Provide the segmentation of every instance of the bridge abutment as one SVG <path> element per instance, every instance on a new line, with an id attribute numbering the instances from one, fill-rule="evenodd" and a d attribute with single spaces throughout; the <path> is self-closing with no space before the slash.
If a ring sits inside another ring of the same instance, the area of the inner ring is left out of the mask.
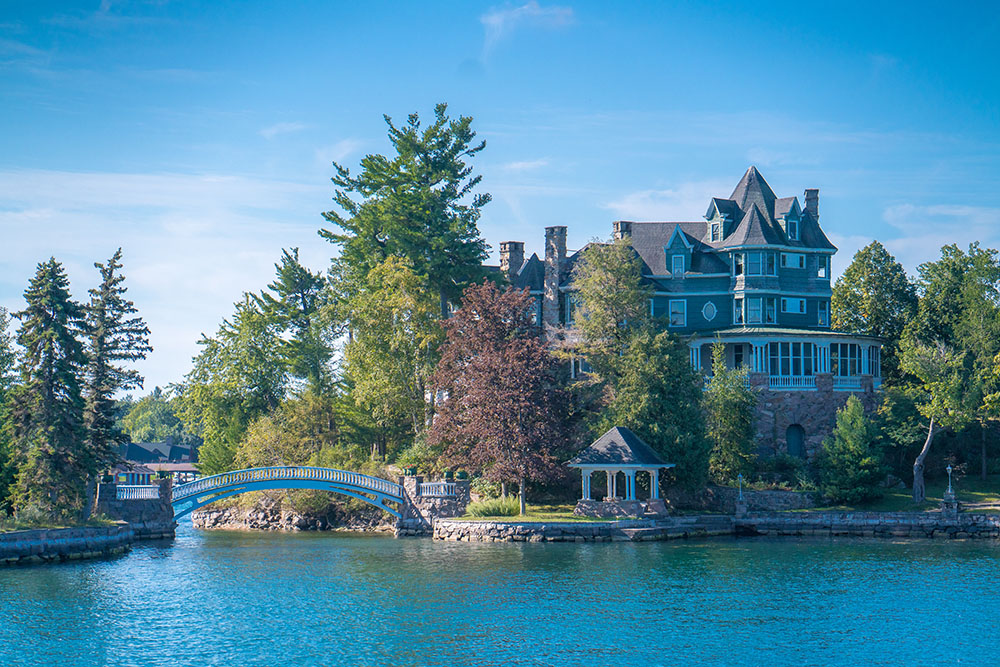
<path id="1" fill-rule="evenodd" d="M 398 482 L 404 491 L 404 499 L 402 516 L 397 523 L 395 536 L 430 536 L 433 532 L 433 524 L 436 519 L 455 518 L 463 515 L 470 501 L 471 491 L 469 480 L 451 480 L 432 482 L 425 482 L 422 475 L 406 475 L 398 478 Z"/>

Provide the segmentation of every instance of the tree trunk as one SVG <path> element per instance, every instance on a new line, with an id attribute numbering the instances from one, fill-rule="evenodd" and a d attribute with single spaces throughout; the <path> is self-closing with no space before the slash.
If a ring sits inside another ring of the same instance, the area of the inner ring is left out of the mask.
<path id="1" fill-rule="evenodd" d="M 88 477 L 85 488 L 85 501 L 81 518 L 84 522 L 88 521 L 92 515 L 96 500 L 96 493 L 97 487 L 93 478 Z"/>
<path id="2" fill-rule="evenodd" d="M 526 506 L 525 485 L 525 481 L 522 477 L 519 481 L 519 491 L 520 513 L 522 516 L 526 514 Z"/>
<path id="3" fill-rule="evenodd" d="M 937 431 L 935 426 L 935 422 L 932 417 L 929 424 L 928 433 L 925 442 L 913 465 L 913 502 L 916 504 L 922 503 L 926 499 L 924 477 L 924 462 Z"/>
<path id="4" fill-rule="evenodd" d="M 987 425 L 984 421 L 981 425 L 981 481 L 987 481 Z"/>
<path id="5" fill-rule="evenodd" d="M 501 482 L 501 497 L 505 499 L 507 498 L 508 494 L 508 489 L 507 482 Z"/>

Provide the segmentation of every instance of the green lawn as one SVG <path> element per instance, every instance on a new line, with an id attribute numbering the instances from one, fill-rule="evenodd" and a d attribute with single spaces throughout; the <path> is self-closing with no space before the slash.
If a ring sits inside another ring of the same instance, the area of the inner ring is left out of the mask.
<path id="1" fill-rule="evenodd" d="M 926 491 L 927 500 L 918 506 L 912 503 L 912 493 L 910 489 L 889 489 L 884 497 L 871 503 L 852 506 L 841 505 L 824 507 L 806 511 L 828 510 L 845 511 L 917 512 L 939 509 L 943 494 L 947 487 L 947 480 L 927 482 Z M 976 477 L 967 477 L 954 483 L 956 495 L 964 511 L 980 513 L 1000 513 L 1000 476 L 992 475 L 985 482 Z"/>
<path id="2" fill-rule="evenodd" d="M 101 517 L 95 517 L 86 522 L 69 523 L 65 522 L 51 521 L 26 521 L 13 518 L 0 518 L 0 533 L 28 530 L 43 529 L 75 528 L 82 527 L 102 527 L 114 525 L 119 522 Z"/>
<path id="3" fill-rule="evenodd" d="M 549 505 L 527 504 L 527 514 L 523 516 L 516 515 L 512 516 L 481 517 L 464 516 L 460 519 L 471 521 L 516 523 L 521 522 L 566 522 L 597 521 L 608 521 L 612 519 L 602 519 L 573 515 L 574 504 L 563 504 Z"/>

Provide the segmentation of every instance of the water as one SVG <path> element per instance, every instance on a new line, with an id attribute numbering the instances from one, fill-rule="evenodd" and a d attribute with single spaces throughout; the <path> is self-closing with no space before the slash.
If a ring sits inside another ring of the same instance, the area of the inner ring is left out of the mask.
<path id="1" fill-rule="evenodd" d="M 89 665 L 625 665 L 861 665 L 1000 664 L 995 644 L 1000 634 L 1000 544 L 992 542 L 893 541 L 856 539 L 722 539 L 630 544 L 460 544 L 359 535 L 199 532 L 185 522 L 174 542 L 140 544 L 119 559 L 0 569 L 0 665 Z"/>

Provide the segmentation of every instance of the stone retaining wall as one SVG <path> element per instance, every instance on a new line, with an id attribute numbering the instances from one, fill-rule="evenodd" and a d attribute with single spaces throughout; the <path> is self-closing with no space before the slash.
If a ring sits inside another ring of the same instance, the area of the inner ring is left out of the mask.
<path id="1" fill-rule="evenodd" d="M 135 537 L 133 527 L 120 524 L 106 527 L 90 527 L 51 529 L 40 529 L 0 533 L 0 564 L 36 563 L 111 556 L 127 551 Z"/>
<path id="2" fill-rule="evenodd" d="M 588 542 L 651 541 L 695 537 L 702 537 L 734 534 L 732 517 L 714 515 L 708 516 L 674 517 L 654 520 L 625 520 L 602 522 L 504 522 L 496 521 L 436 520 L 433 527 L 433 538 L 439 540 L 475 542 Z"/>
<path id="3" fill-rule="evenodd" d="M 1000 516 L 972 514 L 959 514 L 957 519 L 950 519 L 939 513 L 878 513 L 874 512 L 810 513 L 752 513 L 736 520 L 736 529 L 740 534 L 753 535 L 796 535 L 933 538 L 1000 538 Z"/>
<path id="4" fill-rule="evenodd" d="M 150 539 L 174 537 L 176 525 L 172 504 L 172 480 L 168 479 L 155 480 L 160 488 L 159 499 L 117 500 L 116 484 L 99 484 L 95 512 L 116 520 L 127 522 L 134 528 L 136 539 Z"/>
<path id="5" fill-rule="evenodd" d="M 669 490 L 666 497 L 672 507 L 730 514 L 735 513 L 739 492 L 737 488 L 710 485 L 703 490 L 693 493 L 674 488 Z M 775 490 L 749 490 L 744 488 L 743 493 L 744 499 L 748 504 L 749 511 L 762 512 L 779 512 L 814 508 L 821 495 L 815 492 Z"/>

